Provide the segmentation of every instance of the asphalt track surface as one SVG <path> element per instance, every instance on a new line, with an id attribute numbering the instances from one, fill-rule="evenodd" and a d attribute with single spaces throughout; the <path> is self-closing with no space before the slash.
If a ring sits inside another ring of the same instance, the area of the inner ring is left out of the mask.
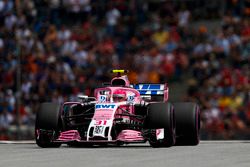
<path id="1" fill-rule="evenodd" d="M 167 148 L 152 148 L 147 144 L 136 144 L 119 147 L 106 147 L 84 148 L 71 148 L 65 145 L 59 148 L 42 149 L 31 143 L 25 145 L 25 142 L 17 144 L 0 144 L 0 167 L 68 167 L 162 167 L 160 166 L 169 167 L 250 167 L 250 141 L 203 141 L 197 146 L 178 146 Z"/>

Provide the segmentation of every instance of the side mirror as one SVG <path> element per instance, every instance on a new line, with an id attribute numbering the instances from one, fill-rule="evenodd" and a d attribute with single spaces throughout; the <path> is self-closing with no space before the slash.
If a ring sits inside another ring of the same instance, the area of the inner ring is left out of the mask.
<path id="1" fill-rule="evenodd" d="M 96 98 L 94 97 L 90 97 L 86 95 L 79 94 L 78 97 L 81 101 L 82 100 L 83 103 L 87 102 L 96 101 Z"/>

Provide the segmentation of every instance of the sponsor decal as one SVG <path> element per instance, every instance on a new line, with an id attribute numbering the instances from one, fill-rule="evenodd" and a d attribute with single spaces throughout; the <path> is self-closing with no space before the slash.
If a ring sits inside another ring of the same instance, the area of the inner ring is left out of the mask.
<path id="1" fill-rule="evenodd" d="M 135 85 L 135 89 L 144 90 L 162 90 L 162 86 L 164 85 L 161 84 L 137 84 L 139 85 Z"/>
<path id="2" fill-rule="evenodd" d="M 130 102 L 134 102 L 135 96 L 134 95 L 130 95 L 129 97 L 128 95 L 127 101 Z"/>
<path id="3" fill-rule="evenodd" d="M 99 109 L 114 109 L 115 107 L 115 105 L 113 104 L 96 104 L 96 107 L 94 108 Z"/>
<path id="4" fill-rule="evenodd" d="M 102 134 L 104 129 L 104 126 L 96 126 L 94 130 L 94 134 Z"/>
<path id="5" fill-rule="evenodd" d="M 99 101 L 103 103 L 104 102 L 106 102 L 106 96 L 104 95 L 100 95 L 99 100 Z"/>

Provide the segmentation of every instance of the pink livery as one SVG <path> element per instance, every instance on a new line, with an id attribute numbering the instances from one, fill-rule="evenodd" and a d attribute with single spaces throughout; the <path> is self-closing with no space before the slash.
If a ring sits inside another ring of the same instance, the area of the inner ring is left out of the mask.
<path id="1" fill-rule="evenodd" d="M 71 145 L 78 144 L 87 145 L 116 144 L 120 145 L 124 143 L 144 143 L 148 141 L 152 147 L 166 147 L 187 142 L 187 145 L 197 145 L 199 141 L 200 113 L 198 105 L 191 103 L 183 103 L 173 104 L 168 101 L 168 88 L 167 84 L 130 84 L 126 75 L 120 76 L 127 71 L 123 70 L 113 70 L 113 72 L 118 74 L 109 84 L 95 89 L 93 97 L 83 95 L 79 95 L 79 101 L 73 102 L 66 102 L 61 105 L 53 103 L 42 103 L 40 109 L 37 114 L 36 127 L 36 142 L 39 147 L 57 147 L 64 143 Z M 192 138 L 184 137 L 186 136 L 192 136 Z M 185 105 L 185 107 L 179 107 Z"/>

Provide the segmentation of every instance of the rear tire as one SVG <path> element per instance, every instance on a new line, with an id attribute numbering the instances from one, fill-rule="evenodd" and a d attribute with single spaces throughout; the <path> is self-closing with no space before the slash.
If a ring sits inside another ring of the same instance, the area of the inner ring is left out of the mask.
<path id="1" fill-rule="evenodd" d="M 173 104 L 175 109 L 176 123 L 176 132 L 177 136 L 176 141 L 176 145 L 184 145 L 189 146 L 198 145 L 199 143 L 200 120 L 200 112 L 199 107 L 197 104 L 189 102 L 181 102 L 179 103 L 175 103 Z"/>
<path id="2" fill-rule="evenodd" d="M 55 143 L 50 141 L 55 137 L 55 134 L 59 132 L 60 115 L 60 105 L 55 103 L 42 103 L 37 113 L 36 117 L 35 132 L 36 144 L 40 147 L 44 148 L 53 147 L 60 147 L 61 145 L 61 143 Z"/>
<path id="3" fill-rule="evenodd" d="M 164 139 L 161 139 L 157 140 L 156 137 L 156 133 L 153 133 L 149 142 L 152 147 L 169 147 L 175 144 L 175 117 L 173 107 L 170 103 L 151 103 L 153 104 L 149 104 L 148 109 L 147 121 L 146 122 L 149 129 L 159 129 L 164 128 Z"/>

